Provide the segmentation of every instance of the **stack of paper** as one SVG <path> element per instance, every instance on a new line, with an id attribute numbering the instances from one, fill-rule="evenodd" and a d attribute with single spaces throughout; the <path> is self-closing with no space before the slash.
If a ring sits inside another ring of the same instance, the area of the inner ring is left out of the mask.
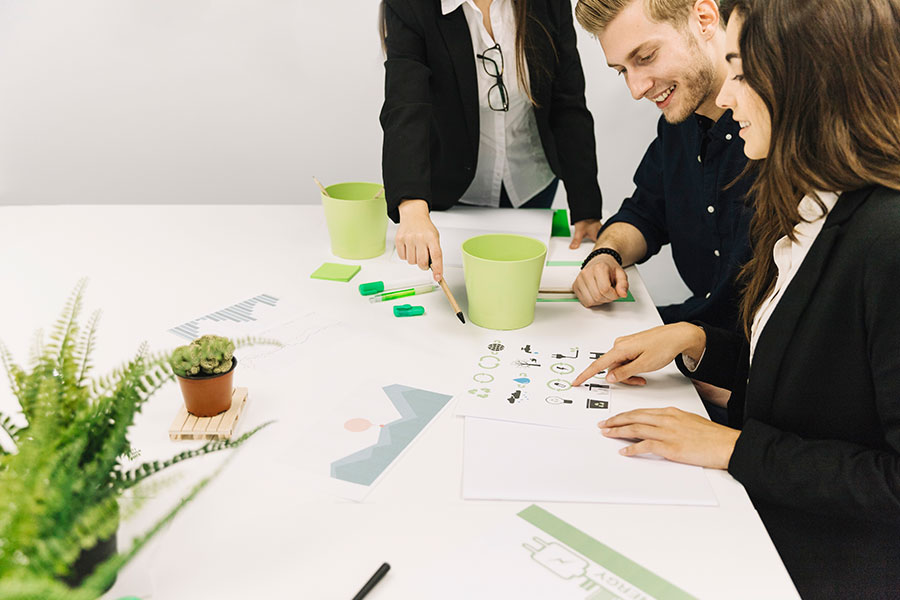
<path id="1" fill-rule="evenodd" d="M 630 442 L 603 437 L 596 423 L 621 412 L 637 408 L 661 408 L 674 405 L 688 411 L 700 409 L 699 401 L 672 366 L 648 377 L 650 384 L 641 388 L 606 383 L 602 372 L 577 389 L 569 383 L 610 346 L 602 341 L 542 339 L 522 329 L 515 332 L 499 332 L 483 342 L 474 355 L 469 386 L 457 403 L 456 414 L 466 417 L 463 496 L 470 499 L 485 499 L 714 505 L 718 503 L 701 468 L 671 462 L 657 457 L 623 457 L 617 451 Z"/>

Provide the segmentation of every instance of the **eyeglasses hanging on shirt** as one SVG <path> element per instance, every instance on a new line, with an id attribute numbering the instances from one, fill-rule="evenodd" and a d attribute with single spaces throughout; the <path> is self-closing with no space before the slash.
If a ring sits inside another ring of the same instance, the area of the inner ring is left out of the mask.
<path id="1" fill-rule="evenodd" d="M 509 103 L 507 91 L 502 79 L 503 69 L 503 57 L 500 45 L 496 44 L 476 56 L 480 59 L 485 72 L 496 79 L 496 83 L 488 90 L 488 103 L 491 110 L 498 111 L 509 111 Z"/>

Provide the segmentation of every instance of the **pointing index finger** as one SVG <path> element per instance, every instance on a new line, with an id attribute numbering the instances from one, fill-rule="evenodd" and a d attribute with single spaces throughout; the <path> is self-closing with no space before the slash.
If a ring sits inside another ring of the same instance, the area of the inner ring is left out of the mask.
<path id="1" fill-rule="evenodd" d="M 590 363 L 592 364 L 574 379 L 571 385 L 574 387 L 580 385 L 601 371 L 607 369 L 610 365 L 615 363 L 616 361 L 610 352 L 609 352 Z"/>

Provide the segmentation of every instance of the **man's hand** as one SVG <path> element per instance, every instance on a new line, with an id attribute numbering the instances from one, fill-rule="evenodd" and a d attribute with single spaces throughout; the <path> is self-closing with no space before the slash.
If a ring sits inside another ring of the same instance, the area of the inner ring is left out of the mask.
<path id="1" fill-rule="evenodd" d="M 399 257 L 411 264 L 417 264 L 421 270 L 427 270 L 430 262 L 435 281 L 442 281 L 442 254 L 439 239 L 439 233 L 430 218 L 427 203 L 423 200 L 405 200 L 399 205 L 400 222 L 395 239 L 395 245 Z"/>
<path id="2" fill-rule="evenodd" d="M 599 219 L 585 219 L 575 223 L 573 235 L 570 245 L 570 249 L 577 249 L 586 237 L 596 243 L 602 224 Z"/>
<path id="3" fill-rule="evenodd" d="M 588 307 L 596 306 L 627 297 L 628 287 L 628 281 L 626 273 L 613 257 L 607 254 L 600 254 L 592 259 L 585 268 L 581 270 L 573 284 L 573 291 L 583 306 Z"/>

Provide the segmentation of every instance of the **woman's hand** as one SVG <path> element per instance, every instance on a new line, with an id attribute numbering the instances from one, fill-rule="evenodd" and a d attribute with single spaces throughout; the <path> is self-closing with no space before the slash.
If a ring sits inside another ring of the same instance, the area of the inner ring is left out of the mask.
<path id="1" fill-rule="evenodd" d="M 599 232 L 602 227 L 602 222 L 598 219 L 585 219 L 574 223 L 574 230 L 572 239 L 570 243 L 570 249 L 577 249 L 586 237 L 596 243 Z"/>
<path id="2" fill-rule="evenodd" d="M 683 352 L 696 361 L 702 356 L 706 343 L 706 335 L 703 329 L 690 323 L 682 322 L 658 327 L 635 334 L 616 339 L 613 348 L 596 360 L 572 382 L 573 387 L 579 385 L 604 369 L 608 369 L 606 380 L 612 383 L 620 382 L 631 385 L 644 385 L 646 380 L 636 375 L 657 370 L 667 365 L 679 354 Z"/>
<path id="3" fill-rule="evenodd" d="M 400 222 L 395 239 L 395 245 L 399 257 L 411 264 L 417 264 L 421 269 L 426 270 L 431 266 L 435 281 L 440 281 L 442 277 L 443 265 L 438 231 L 431 221 L 427 203 L 423 200 L 405 200 L 399 205 Z"/>
<path id="4" fill-rule="evenodd" d="M 740 431 L 714 423 L 698 415 L 671 407 L 663 409 L 642 409 L 625 412 L 598 423 L 604 436 L 614 438 L 635 439 L 640 441 L 620 450 L 620 455 L 631 456 L 652 453 L 673 461 L 710 468 L 727 469 L 732 454 Z"/>

